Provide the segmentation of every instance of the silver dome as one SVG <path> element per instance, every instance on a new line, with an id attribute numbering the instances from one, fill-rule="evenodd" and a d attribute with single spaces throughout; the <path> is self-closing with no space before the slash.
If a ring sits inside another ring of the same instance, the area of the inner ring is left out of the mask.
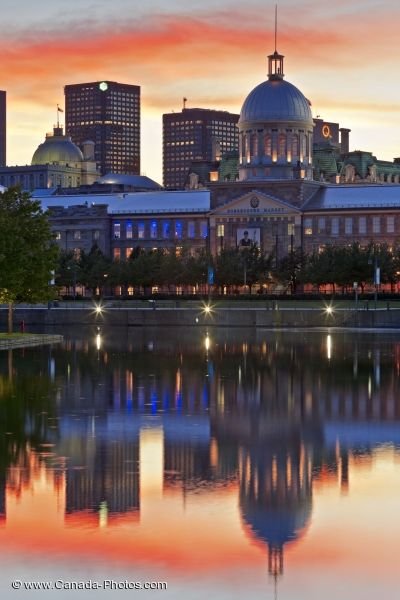
<path id="1" fill-rule="evenodd" d="M 282 79 L 270 79 L 261 83 L 251 91 L 244 102 L 240 115 L 239 124 L 253 122 L 308 122 L 312 123 L 312 115 L 309 102 L 301 92 L 293 85 Z"/>
<path id="2" fill-rule="evenodd" d="M 70 136 L 56 135 L 47 135 L 45 142 L 39 145 L 32 158 L 31 164 L 34 165 L 57 164 L 67 164 L 72 165 L 77 163 L 81 163 L 84 159 L 82 152 L 71 140 Z"/>

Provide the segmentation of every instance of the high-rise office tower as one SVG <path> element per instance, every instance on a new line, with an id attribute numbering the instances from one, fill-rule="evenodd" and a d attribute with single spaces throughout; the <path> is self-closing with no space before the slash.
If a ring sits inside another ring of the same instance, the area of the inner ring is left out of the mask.
<path id="1" fill-rule="evenodd" d="M 6 166 L 6 91 L 0 91 L 0 166 Z"/>
<path id="2" fill-rule="evenodd" d="M 108 81 L 97 82 L 69 85 L 65 85 L 65 117 L 66 133 L 71 137 L 73 142 L 81 147 L 85 141 L 90 140 L 95 143 L 95 159 L 100 168 L 102 176 L 108 173 L 133 174 L 140 174 L 140 86 L 124 84 Z"/>
<path id="3" fill-rule="evenodd" d="M 226 152 L 238 150 L 238 134 L 237 123 L 240 115 L 230 113 L 226 111 L 196 108 L 183 108 L 182 112 L 163 114 L 163 176 L 164 186 L 169 189 L 182 189 L 186 182 L 191 163 L 197 160 L 212 161 L 219 160 Z"/>

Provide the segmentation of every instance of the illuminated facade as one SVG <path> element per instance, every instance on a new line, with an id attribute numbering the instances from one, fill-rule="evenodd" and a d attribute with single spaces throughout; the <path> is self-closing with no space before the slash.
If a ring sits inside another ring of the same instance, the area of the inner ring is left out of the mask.
<path id="1" fill-rule="evenodd" d="M 163 177 L 164 187 L 168 189 L 183 189 L 187 182 L 192 162 L 199 161 L 219 161 L 224 154 L 238 149 L 238 131 L 237 127 L 238 115 L 225 111 L 194 108 L 183 108 L 182 113 L 169 113 L 163 115 Z"/>
<path id="2" fill-rule="evenodd" d="M 7 165 L 6 164 L 6 92 L 0 90 L 0 167 Z"/>
<path id="3" fill-rule="evenodd" d="M 140 175 L 140 86 L 124 84 L 108 81 L 65 85 L 65 116 L 66 130 L 74 142 L 80 146 L 87 140 L 92 140 L 95 144 L 94 153 L 96 162 L 100 168 L 101 175 L 113 173 Z"/>

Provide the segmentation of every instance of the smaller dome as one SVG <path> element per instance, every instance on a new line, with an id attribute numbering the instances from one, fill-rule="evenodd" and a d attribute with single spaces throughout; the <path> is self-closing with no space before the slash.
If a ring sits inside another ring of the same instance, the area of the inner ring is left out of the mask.
<path id="1" fill-rule="evenodd" d="M 108 173 L 100 178 L 96 183 L 103 185 L 113 185 L 124 186 L 137 189 L 144 190 L 158 190 L 162 187 L 156 182 L 146 176 L 139 175 L 117 174 L 112 173 Z"/>
<path id="2" fill-rule="evenodd" d="M 81 163 L 84 159 L 83 155 L 80 149 L 74 144 L 69 136 L 63 135 L 63 132 L 61 128 L 55 128 L 53 135 L 46 135 L 45 142 L 39 145 L 32 158 L 31 164 L 34 165 L 57 164 L 65 164 L 72 165 L 77 163 Z"/>

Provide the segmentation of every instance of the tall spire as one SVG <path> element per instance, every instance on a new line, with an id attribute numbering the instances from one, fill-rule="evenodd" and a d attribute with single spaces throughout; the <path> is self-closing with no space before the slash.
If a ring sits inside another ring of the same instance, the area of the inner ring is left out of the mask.
<path id="1" fill-rule="evenodd" d="M 275 5 L 275 30 L 274 34 L 275 44 L 274 53 L 268 56 L 268 79 L 283 79 L 284 75 L 283 70 L 283 62 L 284 56 L 278 53 L 277 48 L 277 5 Z"/>

